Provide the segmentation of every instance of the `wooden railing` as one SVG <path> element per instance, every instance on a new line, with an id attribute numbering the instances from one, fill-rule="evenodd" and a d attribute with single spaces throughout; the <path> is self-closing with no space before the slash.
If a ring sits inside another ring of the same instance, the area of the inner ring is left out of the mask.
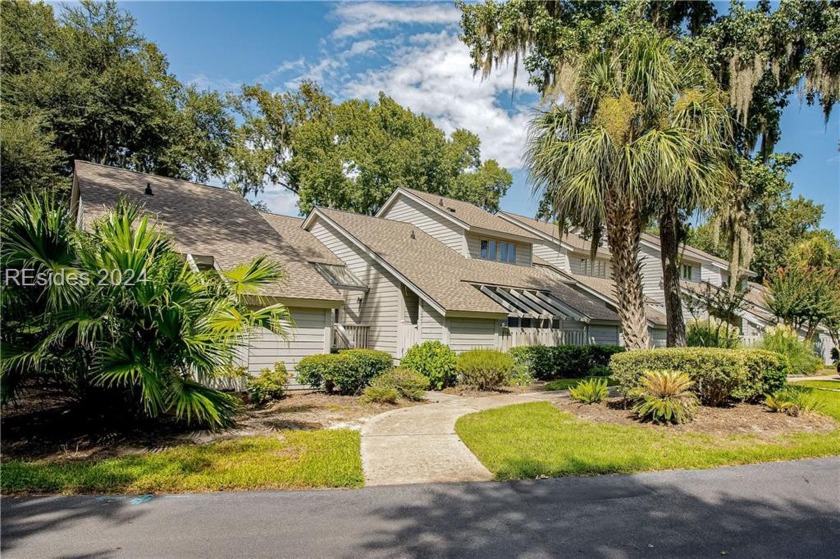
<path id="1" fill-rule="evenodd" d="M 513 347 L 533 345 L 546 345 L 550 346 L 559 345 L 588 345 L 589 341 L 584 330 L 568 330 L 546 329 L 524 328 L 526 329 L 515 328 L 505 330 L 499 337 L 499 349 L 504 352 Z"/>
<path id="2" fill-rule="evenodd" d="M 334 324 L 332 340 L 332 345 L 334 348 L 343 349 L 353 348 L 358 349 L 364 349 L 369 347 L 369 335 L 370 325 L 344 324 Z"/>

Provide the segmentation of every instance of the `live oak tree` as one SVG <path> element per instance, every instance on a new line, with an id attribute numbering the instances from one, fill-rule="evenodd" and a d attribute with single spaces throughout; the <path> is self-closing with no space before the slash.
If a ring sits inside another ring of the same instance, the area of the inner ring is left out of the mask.
<path id="1" fill-rule="evenodd" d="M 139 35 L 134 19 L 112 2 L 100 3 L 85 1 L 61 9 L 57 15 L 49 4 L 3 1 L 0 11 L 3 116 L 2 139 L 3 187 L 7 201 L 23 191 L 66 185 L 73 158 L 181 178 L 203 180 L 225 173 L 234 123 L 220 95 L 180 84 L 168 71 L 167 61 L 156 45 Z"/>
<path id="2" fill-rule="evenodd" d="M 397 187 L 407 187 L 461 199 L 491 210 L 498 210 L 500 200 L 512 182 L 512 176 L 493 159 L 482 161 L 478 136 L 466 130 L 458 129 L 448 136 L 427 117 L 415 114 L 382 93 L 376 101 L 352 99 L 337 104 L 314 83 L 304 81 L 296 92 L 271 93 L 259 86 L 246 86 L 240 94 L 232 98 L 233 105 L 242 118 L 234 146 L 233 169 L 227 183 L 245 195 L 260 193 L 268 186 L 282 186 L 299 195 L 298 209 L 303 213 L 318 205 L 366 214 L 374 214 Z"/>

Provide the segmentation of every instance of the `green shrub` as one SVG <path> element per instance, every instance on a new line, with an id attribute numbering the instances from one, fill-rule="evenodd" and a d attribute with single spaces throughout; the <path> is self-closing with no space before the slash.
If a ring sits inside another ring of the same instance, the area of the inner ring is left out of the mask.
<path id="1" fill-rule="evenodd" d="M 425 392 L 429 386 L 429 379 L 423 375 L 413 370 L 404 368 L 394 368 L 371 381 L 371 387 L 384 388 L 394 388 L 400 397 L 415 401 L 423 399 Z"/>
<path id="2" fill-rule="evenodd" d="M 508 352 L 514 359 L 517 364 L 525 366 L 534 377 L 541 380 L 549 380 L 557 378 L 583 378 L 589 376 L 605 376 L 605 369 L 609 364 L 611 356 L 624 351 L 622 347 L 609 345 L 594 345 L 584 346 L 563 345 L 559 346 L 523 346 L 512 348 Z"/>
<path id="3" fill-rule="evenodd" d="M 790 366 L 789 373 L 795 375 L 807 375 L 815 373 L 822 365 L 822 361 L 815 355 L 812 344 L 800 339 L 796 332 L 790 326 L 781 325 L 773 328 L 769 328 L 765 331 L 761 346 L 763 349 L 781 354 L 787 358 Z"/>
<path id="4" fill-rule="evenodd" d="M 752 349 L 731 350 L 714 348 L 662 348 L 650 350 L 640 350 L 614 355 L 609 363 L 614 376 L 625 395 L 642 384 L 642 375 L 649 370 L 673 370 L 687 373 L 694 384 L 694 391 L 704 404 L 715 406 L 730 398 L 745 400 L 756 400 L 766 393 L 783 386 L 786 373 L 786 363 L 784 359 L 770 352 Z"/>
<path id="5" fill-rule="evenodd" d="M 385 403 L 392 404 L 396 403 L 399 397 L 398 391 L 392 387 L 372 385 L 365 388 L 362 393 L 362 401 L 369 403 Z"/>
<path id="6" fill-rule="evenodd" d="M 283 362 L 275 362 L 274 369 L 266 368 L 262 369 L 258 376 L 248 378 L 246 381 L 246 389 L 249 394 L 251 402 L 255 405 L 259 406 L 270 400 L 274 400 L 282 398 L 284 394 L 286 385 L 290 377 Z"/>
<path id="7" fill-rule="evenodd" d="M 733 349 L 740 347 L 740 332 L 738 328 L 722 321 L 712 318 L 705 320 L 691 321 L 687 324 L 686 339 L 686 345 L 690 347 L 707 347 Z"/>
<path id="8" fill-rule="evenodd" d="M 457 368 L 459 375 L 459 380 L 462 384 L 484 390 L 489 390 L 497 388 L 506 384 L 515 367 L 513 358 L 507 354 L 493 349 L 477 349 L 463 352 L 457 359 Z"/>
<path id="9" fill-rule="evenodd" d="M 569 394 L 571 398 L 586 404 L 600 403 L 608 398 L 608 384 L 606 379 L 591 378 L 580 382 L 575 386 L 569 389 Z"/>
<path id="10" fill-rule="evenodd" d="M 788 415 L 796 417 L 805 411 L 818 411 L 821 406 L 820 401 L 814 397 L 811 391 L 804 387 L 792 386 L 788 386 L 766 397 L 765 404 L 771 411 L 778 413 L 785 413 Z"/>
<path id="11" fill-rule="evenodd" d="M 321 354 L 305 357 L 297 364 L 297 378 L 300 383 L 324 390 L 329 393 L 350 394 L 357 394 L 375 378 L 392 367 L 392 358 L 386 352 L 366 349 L 351 349 L 335 354 Z"/>
<path id="12" fill-rule="evenodd" d="M 659 424 L 672 423 L 685 423 L 692 420 L 698 402 L 697 397 L 691 390 L 693 383 L 688 374 L 679 371 L 665 370 L 658 371 L 646 371 L 642 376 L 640 386 L 632 391 L 632 396 L 636 401 L 633 408 L 638 417 L 644 421 L 649 420 Z"/>
<path id="13" fill-rule="evenodd" d="M 410 348 L 400 362 L 401 367 L 410 369 L 420 373 L 429 379 L 431 388 L 440 390 L 454 384 L 456 377 L 456 354 L 448 346 L 437 341 L 428 341 Z"/>

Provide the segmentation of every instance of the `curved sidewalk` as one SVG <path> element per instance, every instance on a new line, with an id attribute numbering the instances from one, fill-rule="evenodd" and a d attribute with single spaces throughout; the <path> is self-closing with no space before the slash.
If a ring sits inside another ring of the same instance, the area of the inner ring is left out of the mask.
<path id="1" fill-rule="evenodd" d="M 361 432 L 361 450 L 366 486 L 445 482 L 484 481 L 492 479 L 492 475 L 478 460 L 455 433 L 455 423 L 458 418 L 467 414 L 508 405 L 538 401 L 552 401 L 557 399 L 565 392 L 543 392 L 476 397 L 465 397 L 431 392 L 429 396 L 435 403 L 390 411 L 373 418 L 364 425 Z"/>

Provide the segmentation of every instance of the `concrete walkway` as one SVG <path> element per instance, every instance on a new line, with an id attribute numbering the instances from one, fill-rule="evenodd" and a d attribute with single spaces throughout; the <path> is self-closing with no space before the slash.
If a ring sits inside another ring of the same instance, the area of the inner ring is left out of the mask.
<path id="1" fill-rule="evenodd" d="M 361 454 L 367 486 L 447 482 L 483 481 L 492 479 L 492 474 L 484 467 L 455 433 L 455 423 L 458 418 L 469 413 L 520 403 L 557 400 L 564 392 L 538 392 L 521 394 L 507 394 L 479 397 L 466 397 L 430 392 L 427 397 L 435 403 L 390 411 L 370 419 L 362 428 Z"/>

